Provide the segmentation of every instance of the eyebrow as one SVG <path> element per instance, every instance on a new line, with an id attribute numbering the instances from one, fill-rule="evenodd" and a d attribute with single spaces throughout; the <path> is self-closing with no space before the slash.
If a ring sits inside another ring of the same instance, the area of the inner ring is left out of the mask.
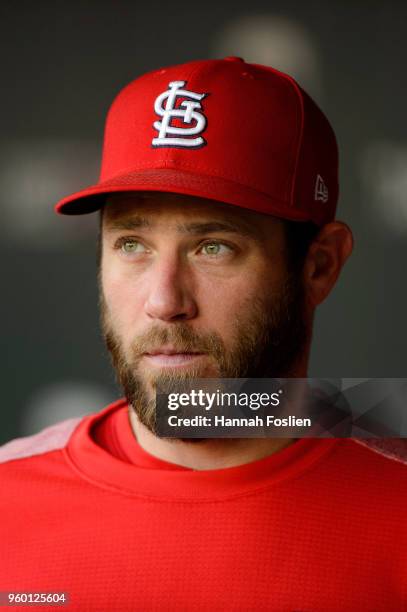
<path id="1" fill-rule="evenodd" d="M 210 222 L 192 222 L 179 224 L 175 225 L 177 232 L 195 235 L 206 234 L 216 232 L 221 232 L 232 233 L 259 239 L 259 235 L 255 229 L 243 224 L 235 224 L 232 222 L 208 221 Z M 141 229 L 151 230 L 155 226 L 148 219 L 140 216 L 136 216 L 132 218 L 108 221 L 107 226 L 108 231 L 118 231 L 122 230 L 129 231 Z"/>
<path id="2" fill-rule="evenodd" d="M 151 225 L 149 221 L 142 217 L 137 216 L 132 218 L 119 220 L 107 221 L 106 226 L 109 231 L 124 230 L 132 230 L 136 229 L 145 228 L 150 229 Z"/>

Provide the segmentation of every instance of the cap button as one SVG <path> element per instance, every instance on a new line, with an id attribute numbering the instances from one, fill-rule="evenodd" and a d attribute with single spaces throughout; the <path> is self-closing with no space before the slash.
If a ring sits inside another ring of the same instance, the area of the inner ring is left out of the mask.
<path id="1" fill-rule="evenodd" d="M 243 58 L 235 56 L 230 56 L 223 59 L 226 61 L 231 61 L 236 62 L 245 63 L 245 60 Z"/>

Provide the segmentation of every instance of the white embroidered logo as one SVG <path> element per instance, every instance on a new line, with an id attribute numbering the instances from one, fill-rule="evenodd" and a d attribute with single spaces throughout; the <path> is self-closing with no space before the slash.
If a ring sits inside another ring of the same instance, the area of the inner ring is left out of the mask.
<path id="1" fill-rule="evenodd" d="M 182 88 L 186 83 L 186 81 L 174 81 L 169 83 L 169 89 L 158 96 L 155 101 L 154 109 L 157 114 L 162 117 L 162 121 L 154 121 L 154 128 L 159 132 L 158 137 L 152 139 L 152 146 L 157 147 L 184 147 L 195 148 L 204 146 L 206 142 L 202 136 L 196 136 L 203 132 L 208 122 L 202 112 L 202 107 L 200 102 L 208 93 L 199 94 Z M 173 118 L 180 118 L 184 124 L 194 124 L 190 127 L 179 127 L 172 125 Z M 176 107 L 176 103 L 179 98 L 185 99 Z"/>
<path id="2" fill-rule="evenodd" d="M 315 190 L 315 200 L 317 201 L 321 201 L 325 203 L 328 201 L 329 193 L 328 194 L 328 189 L 324 181 L 320 175 L 318 174 L 316 179 Z"/>

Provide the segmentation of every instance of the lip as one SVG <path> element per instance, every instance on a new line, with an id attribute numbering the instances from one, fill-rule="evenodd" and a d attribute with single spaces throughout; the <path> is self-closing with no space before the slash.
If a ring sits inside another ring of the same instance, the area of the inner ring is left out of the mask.
<path id="1" fill-rule="evenodd" d="M 189 364 L 204 355 L 203 353 L 191 352 L 178 352 L 172 349 L 164 348 L 143 354 L 150 364 L 161 366 L 167 366 L 178 367 Z"/>
<path id="2" fill-rule="evenodd" d="M 192 354 L 190 355 L 197 354 L 201 354 L 201 353 L 194 351 L 181 351 L 173 347 L 169 346 L 165 347 L 161 347 L 145 353 L 145 355 L 149 356 L 160 355 L 167 355 Z"/>

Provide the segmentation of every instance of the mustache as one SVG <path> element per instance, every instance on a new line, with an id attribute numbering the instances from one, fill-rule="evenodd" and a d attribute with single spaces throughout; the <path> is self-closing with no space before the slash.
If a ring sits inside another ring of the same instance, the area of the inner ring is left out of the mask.
<path id="1" fill-rule="evenodd" d="M 159 324 L 154 325 L 144 332 L 132 337 L 128 347 L 128 357 L 133 363 L 139 361 L 144 353 L 154 352 L 166 345 L 170 345 L 176 352 L 194 352 L 211 354 L 217 359 L 221 359 L 225 353 L 225 345 L 220 335 L 213 331 L 207 332 L 197 332 L 184 322 L 174 322 L 165 327 Z M 116 334 L 107 308 L 102 300 L 100 315 L 100 323 L 107 348 L 112 354 L 117 356 L 122 353 L 121 341 Z"/>
<path id="2" fill-rule="evenodd" d="M 219 335 L 213 332 L 199 333 L 192 329 L 184 323 L 177 322 L 168 327 L 164 328 L 157 326 L 152 327 L 144 333 L 133 338 L 130 349 L 134 357 L 139 357 L 144 353 L 156 351 L 166 345 L 170 345 L 176 352 L 191 352 L 208 353 L 218 355 L 224 351 L 224 344 Z"/>

